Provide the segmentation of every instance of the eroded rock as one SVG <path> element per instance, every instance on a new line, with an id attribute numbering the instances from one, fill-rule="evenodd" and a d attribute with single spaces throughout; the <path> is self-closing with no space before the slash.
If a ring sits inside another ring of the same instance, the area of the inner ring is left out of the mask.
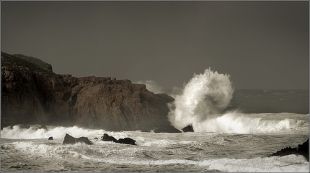
<path id="1" fill-rule="evenodd" d="M 1 56 L 2 94 L 1 111 L 2 115 L 1 120 L 2 127 L 23 123 L 28 124 L 67 125 L 77 125 L 89 128 L 102 128 L 108 130 L 118 131 L 127 130 L 142 130 L 149 131 L 153 129 L 163 129 L 159 132 L 175 132 L 175 129 L 170 124 L 167 117 L 169 110 L 167 103 L 172 102 L 173 98 L 164 94 L 155 94 L 147 90 L 145 84 L 135 84 L 128 80 L 113 80 L 109 77 L 97 77 L 93 76 L 85 77 L 74 77 L 70 75 L 61 75 L 53 73 L 51 65 L 35 58 L 22 55 L 13 55 L 2 52 Z"/>
<path id="2" fill-rule="evenodd" d="M 116 142 L 118 143 L 125 144 L 136 145 L 136 141 L 130 138 L 121 138 Z"/>
<path id="3" fill-rule="evenodd" d="M 115 143 L 128 144 L 132 145 L 136 145 L 136 141 L 134 139 L 130 138 L 122 138 L 118 139 L 118 140 L 114 138 L 114 137 L 107 134 L 104 134 L 101 138 L 102 141 L 111 141 Z"/>
<path id="4" fill-rule="evenodd" d="M 181 130 L 184 132 L 194 132 L 192 125 L 189 125 L 185 127 Z"/>
<path id="5" fill-rule="evenodd" d="M 309 160 L 309 138 L 308 140 L 294 148 L 289 147 L 279 150 L 281 151 L 277 151 L 277 152 L 272 154 L 271 156 L 283 156 L 293 154 L 299 155 L 303 155 L 307 160 L 308 162 Z"/>
<path id="6" fill-rule="evenodd" d="M 114 137 L 107 134 L 104 134 L 101 138 L 102 141 L 110 141 L 117 142 L 117 138 L 116 140 Z"/>
<path id="7" fill-rule="evenodd" d="M 66 134 L 63 141 L 63 144 L 71 144 L 80 143 L 84 143 L 90 145 L 92 145 L 92 142 L 86 137 L 75 138 L 71 136 L 68 134 Z"/>

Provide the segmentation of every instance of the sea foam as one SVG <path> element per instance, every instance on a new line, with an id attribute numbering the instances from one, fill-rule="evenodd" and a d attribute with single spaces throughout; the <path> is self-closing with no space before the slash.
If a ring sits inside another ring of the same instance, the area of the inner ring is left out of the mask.
<path id="1" fill-rule="evenodd" d="M 191 80 L 186 84 L 181 94 L 175 96 L 175 102 L 170 106 L 169 119 L 172 125 L 179 129 L 182 129 L 188 125 L 192 125 L 195 132 L 209 132 L 232 133 L 267 133 L 274 132 L 287 131 L 298 128 L 304 122 L 300 120 L 294 120 L 289 118 L 281 119 L 270 119 L 262 118 L 267 114 L 246 114 L 236 110 L 226 110 L 233 96 L 233 89 L 229 74 L 222 74 L 207 68 L 202 74 L 195 74 Z"/>

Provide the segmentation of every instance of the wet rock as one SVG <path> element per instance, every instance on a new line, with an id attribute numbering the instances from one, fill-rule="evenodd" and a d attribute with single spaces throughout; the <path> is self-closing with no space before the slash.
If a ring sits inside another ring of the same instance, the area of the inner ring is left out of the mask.
<path id="1" fill-rule="evenodd" d="M 53 137 L 49 137 L 48 140 L 53 140 Z"/>
<path id="2" fill-rule="evenodd" d="M 120 138 L 121 139 L 117 140 L 117 143 L 125 144 L 136 145 L 136 141 L 130 138 Z"/>
<path id="3" fill-rule="evenodd" d="M 134 139 L 130 138 L 122 138 L 118 139 L 118 140 L 114 138 L 114 137 L 107 134 L 104 134 L 101 138 L 102 141 L 111 141 L 115 143 L 125 144 L 136 145 L 136 141 Z"/>
<path id="4" fill-rule="evenodd" d="M 101 138 L 102 141 L 110 141 L 117 142 L 117 138 L 116 140 L 114 137 L 107 134 L 104 134 Z"/>
<path id="5" fill-rule="evenodd" d="M 308 140 L 294 148 L 289 147 L 282 149 L 281 150 L 276 152 L 276 153 L 271 154 L 270 156 L 283 156 L 293 154 L 299 155 L 303 155 L 307 160 L 308 162 L 309 160 L 309 138 Z"/>
<path id="6" fill-rule="evenodd" d="M 63 141 L 63 144 L 75 144 L 76 142 L 76 138 L 73 137 L 67 134 L 66 134 Z"/>
<path id="7" fill-rule="evenodd" d="M 194 132 L 192 125 L 189 125 L 185 127 L 181 130 L 184 132 Z"/>
<path id="8" fill-rule="evenodd" d="M 80 142 L 90 145 L 94 144 L 86 137 L 79 137 L 81 138 L 77 138 L 78 142 Z"/>
<path id="9" fill-rule="evenodd" d="M 66 134 L 63 141 L 63 144 L 74 144 L 79 142 L 80 143 L 84 143 L 90 145 L 93 143 L 86 137 L 75 138 L 73 137 L 68 134 Z"/>

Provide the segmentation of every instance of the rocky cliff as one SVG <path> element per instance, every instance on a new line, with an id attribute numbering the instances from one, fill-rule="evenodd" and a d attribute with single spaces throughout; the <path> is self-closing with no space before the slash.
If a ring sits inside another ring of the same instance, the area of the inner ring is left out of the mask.
<path id="1" fill-rule="evenodd" d="M 83 77 L 79 78 L 68 75 L 55 74 L 52 70 L 52 66 L 38 59 L 21 55 L 13 55 L 1 52 L 1 74 L 2 80 L 1 109 L 2 113 L 1 122 L 2 127 L 17 124 L 73 125 L 77 125 L 90 128 L 102 128 L 108 130 L 153 130 L 169 132 L 174 132 L 175 130 L 168 121 L 167 116 L 169 109 L 166 104 L 174 100 L 170 96 L 163 94 L 155 94 L 147 90 L 144 84 L 134 84 L 128 80 L 118 80 L 105 77 Z"/>

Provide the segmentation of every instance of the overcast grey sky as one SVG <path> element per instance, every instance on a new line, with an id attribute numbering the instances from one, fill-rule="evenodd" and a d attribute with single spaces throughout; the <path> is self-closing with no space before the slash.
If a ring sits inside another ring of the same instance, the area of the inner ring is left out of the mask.
<path id="1" fill-rule="evenodd" d="M 133 81 L 144 80 L 153 80 L 166 87 L 180 86 L 189 80 L 194 73 L 199 73 L 209 67 L 222 73 L 230 74 L 235 88 L 285 89 L 290 88 L 308 88 L 309 72 L 308 43 L 308 2 L 265 2 L 260 2 L 2 2 L 1 31 L 1 38 L 2 50 L 11 53 L 19 53 L 37 57 L 53 65 L 55 73 L 68 73 L 77 76 L 85 76 L 90 75 L 115 77 L 119 79 L 129 79 Z"/>

